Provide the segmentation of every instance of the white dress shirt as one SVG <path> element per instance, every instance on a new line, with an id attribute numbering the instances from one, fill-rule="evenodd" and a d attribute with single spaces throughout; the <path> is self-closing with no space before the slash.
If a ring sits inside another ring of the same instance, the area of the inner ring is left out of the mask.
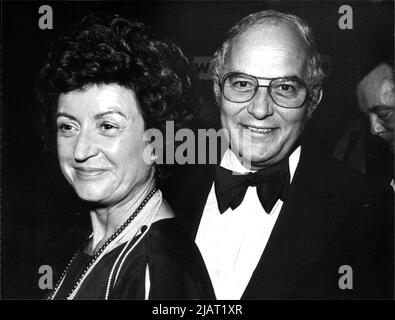
<path id="1" fill-rule="evenodd" d="M 269 214 L 266 213 L 260 202 L 256 192 L 256 187 L 249 187 L 241 204 L 234 210 L 228 208 L 222 215 L 219 211 L 213 182 L 203 213 L 195 240 L 202 254 L 214 288 L 217 299 L 240 299 L 243 294 L 265 248 L 282 207 L 283 202 L 279 199 Z M 228 148 L 221 161 L 221 166 L 225 168 L 242 174 L 252 172 L 243 166 L 232 151 Z M 289 158 L 291 182 L 300 158 L 301 147 L 297 147 Z"/>

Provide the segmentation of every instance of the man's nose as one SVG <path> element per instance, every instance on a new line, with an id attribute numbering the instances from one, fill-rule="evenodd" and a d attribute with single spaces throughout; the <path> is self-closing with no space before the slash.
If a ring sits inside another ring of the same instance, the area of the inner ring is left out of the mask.
<path id="1" fill-rule="evenodd" d="M 74 157 L 75 161 L 80 162 L 86 161 L 88 159 L 97 155 L 98 151 L 98 149 L 94 140 L 93 134 L 89 132 L 86 130 L 82 130 L 79 135 L 76 143 L 74 153 Z"/>
<path id="2" fill-rule="evenodd" d="M 253 98 L 250 102 L 247 108 L 248 112 L 253 115 L 256 119 L 263 119 L 273 114 L 274 110 L 273 106 L 273 102 L 269 94 L 268 89 L 267 87 L 259 87 Z"/>
<path id="3" fill-rule="evenodd" d="M 378 136 L 382 133 L 385 132 L 385 128 L 380 120 L 381 119 L 378 119 L 377 115 L 371 115 L 370 118 L 370 128 L 372 135 L 374 135 Z"/>

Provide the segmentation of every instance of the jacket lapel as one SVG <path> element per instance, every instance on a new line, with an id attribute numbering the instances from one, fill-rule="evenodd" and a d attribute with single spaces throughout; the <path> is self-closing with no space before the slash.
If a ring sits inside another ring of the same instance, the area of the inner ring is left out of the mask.
<path id="1" fill-rule="evenodd" d="M 186 230 L 194 240 L 195 239 L 207 199 L 214 180 L 215 172 L 214 165 L 202 165 L 197 167 L 189 177 L 188 176 L 187 182 L 182 188 L 181 192 L 177 195 L 177 199 L 173 202 L 171 204 L 176 213 L 180 218 L 183 223 Z"/>
<path id="2" fill-rule="evenodd" d="M 284 203 L 277 221 L 266 247 L 241 299 L 278 299 L 282 298 L 295 287 L 296 282 L 308 271 L 310 266 L 316 262 L 328 241 L 343 220 L 340 207 L 334 210 L 333 204 L 338 202 L 334 197 L 326 192 L 326 186 L 325 175 L 320 168 L 319 161 L 315 162 L 312 156 L 303 152 L 289 190 L 288 198 Z"/>

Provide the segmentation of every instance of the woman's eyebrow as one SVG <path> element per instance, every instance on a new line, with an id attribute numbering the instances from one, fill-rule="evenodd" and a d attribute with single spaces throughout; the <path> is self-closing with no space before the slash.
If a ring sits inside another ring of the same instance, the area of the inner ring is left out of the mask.
<path id="1" fill-rule="evenodd" d="M 68 113 L 64 112 L 59 112 L 56 114 L 56 118 L 64 116 L 62 117 L 66 117 L 76 121 L 77 120 L 76 117 L 75 117 L 72 115 Z"/>
<path id="2" fill-rule="evenodd" d="M 117 110 L 112 110 L 104 112 L 94 115 L 96 120 L 101 118 L 109 114 L 118 114 L 125 118 L 127 118 L 125 114 Z"/>

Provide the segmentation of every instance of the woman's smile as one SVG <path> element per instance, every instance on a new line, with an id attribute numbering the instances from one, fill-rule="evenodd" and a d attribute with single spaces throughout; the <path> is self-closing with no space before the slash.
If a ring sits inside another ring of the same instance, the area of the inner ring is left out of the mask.
<path id="1" fill-rule="evenodd" d="M 96 168 L 88 167 L 74 167 L 75 173 L 78 178 L 83 179 L 90 178 L 94 178 L 100 176 L 108 171 L 107 169 Z"/>

